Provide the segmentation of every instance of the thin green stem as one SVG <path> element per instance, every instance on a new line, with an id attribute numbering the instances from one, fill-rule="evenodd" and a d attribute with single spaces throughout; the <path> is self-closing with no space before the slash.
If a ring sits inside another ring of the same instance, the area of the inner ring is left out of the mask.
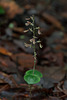
<path id="1" fill-rule="evenodd" d="M 34 62 L 33 73 L 34 75 L 34 71 L 36 66 L 36 41 L 33 45 L 34 55 Z M 34 19 L 34 15 L 33 18 L 33 37 L 35 41 L 35 26 L 34 23 L 35 25 Z"/>

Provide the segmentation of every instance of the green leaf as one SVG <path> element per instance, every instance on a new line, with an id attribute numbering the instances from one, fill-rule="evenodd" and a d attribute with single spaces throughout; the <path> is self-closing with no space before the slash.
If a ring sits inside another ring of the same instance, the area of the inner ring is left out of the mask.
<path id="1" fill-rule="evenodd" d="M 5 10 L 0 6 L 0 14 L 5 14 Z"/>
<path id="2" fill-rule="evenodd" d="M 43 77 L 42 73 L 37 70 L 34 70 L 34 75 L 36 75 L 41 78 Z M 26 71 L 26 74 L 29 75 L 33 74 L 33 70 L 30 70 Z"/>
<path id="3" fill-rule="evenodd" d="M 29 75 L 31 74 L 27 75 L 28 74 L 24 75 L 24 80 L 29 84 L 35 84 L 39 82 L 40 82 L 40 78 L 36 75 L 33 74 Z"/>
<path id="4" fill-rule="evenodd" d="M 14 28 L 14 24 L 12 23 L 10 23 L 9 26 L 9 28 Z"/>

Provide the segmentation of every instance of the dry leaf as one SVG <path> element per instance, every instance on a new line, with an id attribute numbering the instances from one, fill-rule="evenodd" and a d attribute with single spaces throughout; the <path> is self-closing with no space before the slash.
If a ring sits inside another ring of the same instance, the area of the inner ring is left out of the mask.
<path id="1" fill-rule="evenodd" d="M 59 21 L 54 17 L 46 13 L 43 13 L 42 16 L 48 21 L 53 24 L 53 25 L 59 29 L 63 29 L 63 27 Z"/>
<path id="2" fill-rule="evenodd" d="M 15 62 L 17 57 L 18 58 L 18 62 L 23 68 L 27 67 L 28 68 L 32 68 L 34 64 L 34 60 L 33 55 L 29 54 L 21 53 L 13 55 L 12 54 L 12 58 Z"/>
<path id="3" fill-rule="evenodd" d="M 12 53 L 7 51 L 5 48 L 1 47 L 0 48 L 0 53 L 6 55 L 11 56 L 12 54 Z"/>
<path id="4" fill-rule="evenodd" d="M 14 1 L 6 2 L 8 1 L 1 1 L 0 4 L 2 6 L 6 9 L 8 8 L 10 9 L 6 10 L 6 12 L 9 18 L 13 18 L 16 14 L 23 13 L 25 11 L 17 5 Z"/>

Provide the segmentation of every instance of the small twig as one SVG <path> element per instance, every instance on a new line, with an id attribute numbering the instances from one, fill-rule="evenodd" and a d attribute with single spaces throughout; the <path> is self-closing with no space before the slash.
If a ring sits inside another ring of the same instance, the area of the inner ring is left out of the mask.
<path id="1" fill-rule="evenodd" d="M 2 86 L 4 87 L 0 89 L 0 93 L 4 90 L 8 88 L 9 85 L 7 83 L 5 86 Z"/>
<path id="2" fill-rule="evenodd" d="M 64 96 L 60 96 L 59 99 L 67 97 L 67 95 L 62 95 Z"/>
<path id="3" fill-rule="evenodd" d="M 62 89 L 59 87 L 64 83 L 62 82 L 57 85 L 57 89 L 62 92 L 66 95 L 67 95 L 67 93 Z"/>

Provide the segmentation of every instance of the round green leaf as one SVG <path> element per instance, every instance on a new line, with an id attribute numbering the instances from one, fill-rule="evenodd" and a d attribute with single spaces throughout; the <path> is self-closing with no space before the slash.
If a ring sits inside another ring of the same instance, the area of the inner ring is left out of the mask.
<path id="1" fill-rule="evenodd" d="M 43 77 L 42 73 L 37 70 L 34 70 L 34 75 L 36 75 L 41 78 Z M 26 71 L 26 74 L 28 75 L 33 74 L 33 70 L 30 70 Z"/>
<path id="2" fill-rule="evenodd" d="M 0 6 L 0 14 L 5 14 L 5 10 Z"/>
<path id="3" fill-rule="evenodd" d="M 24 75 L 24 80 L 29 84 L 35 84 L 39 82 L 40 80 L 41 79 L 37 76 L 32 74 L 30 75 L 25 74 L 27 75 Z"/>

